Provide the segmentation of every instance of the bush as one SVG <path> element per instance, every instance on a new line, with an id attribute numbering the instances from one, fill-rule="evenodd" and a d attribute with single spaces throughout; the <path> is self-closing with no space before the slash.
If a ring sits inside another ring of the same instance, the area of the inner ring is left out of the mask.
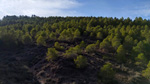
<path id="1" fill-rule="evenodd" d="M 98 39 L 96 42 L 96 46 L 98 49 L 100 45 L 100 41 Z"/>
<path id="2" fill-rule="evenodd" d="M 82 49 L 81 49 L 80 45 L 76 45 L 74 48 L 74 52 L 75 50 L 77 54 L 81 54 L 82 53 Z"/>
<path id="3" fill-rule="evenodd" d="M 73 41 L 73 30 L 69 29 L 66 30 L 65 28 L 60 34 L 60 35 L 58 39 L 62 41 Z"/>
<path id="4" fill-rule="evenodd" d="M 34 38 L 36 36 L 36 32 L 37 32 L 35 28 L 33 28 L 30 32 L 31 36 Z"/>
<path id="5" fill-rule="evenodd" d="M 44 31 L 42 31 L 40 35 L 41 36 L 46 39 L 48 38 L 48 36 L 46 32 Z"/>
<path id="6" fill-rule="evenodd" d="M 121 44 L 121 43 L 120 39 L 116 36 L 112 39 L 112 47 L 114 47 L 115 51 Z"/>
<path id="7" fill-rule="evenodd" d="M 22 40 L 23 44 L 31 44 L 32 43 L 32 39 L 30 35 L 28 34 L 27 34 L 23 36 Z"/>
<path id="8" fill-rule="evenodd" d="M 80 32 L 77 28 L 74 33 L 74 39 L 79 38 L 80 38 Z"/>
<path id="9" fill-rule="evenodd" d="M 125 53 L 126 55 L 126 50 L 125 50 L 123 45 L 120 45 L 117 50 L 117 54 L 116 57 L 118 62 L 125 62 L 126 60 Z"/>
<path id="10" fill-rule="evenodd" d="M 102 66 L 98 75 L 101 80 L 104 84 L 112 84 L 113 80 L 114 81 L 113 77 L 114 79 L 115 72 L 112 67 L 112 64 L 110 63 L 105 63 L 107 64 L 103 65 L 103 68 Z"/>
<path id="11" fill-rule="evenodd" d="M 84 41 L 81 41 L 81 43 L 79 45 L 81 49 L 83 49 L 87 46 L 86 45 Z"/>
<path id="12" fill-rule="evenodd" d="M 48 50 L 46 54 L 47 57 L 45 58 L 49 61 L 50 60 L 55 60 L 58 56 L 58 51 L 54 48 L 48 48 Z"/>
<path id="13" fill-rule="evenodd" d="M 58 50 L 64 50 L 64 47 L 63 46 L 59 46 L 61 45 L 57 42 L 55 42 L 54 47 Z"/>
<path id="14" fill-rule="evenodd" d="M 106 39 L 104 39 L 100 44 L 100 48 L 103 49 L 107 49 L 111 46 L 110 42 Z"/>
<path id="15" fill-rule="evenodd" d="M 95 33 L 91 32 L 90 35 L 91 38 L 95 38 Z"/>
<path id="16" fill-rule="evenodd" d="M 36 41 L 37 43 L 37 45 L 41 45 L 46 46 L 46 42 L 44 37 L 43 39 L 43 36 L 39 36 Z"/>
<path id="17" fill-rule="evenodd" d="M 85 51 L 89 53 L 92 53 L 96 51 L 96 44 L 90 44 L 86 47 Z"/>
<path id="18" fill-rule="evenodd" d="M 139 55 L 135 58 L 136 62 L 135 64 L 137 65 L 141 65 L 142 66 L 146 65 L 148 61 L 147 60 L 147 59 L 143 53 L 139 53 L 141 54 L 137 54 Z"/>
<path id="19" fill-rule="evenodd" d="M 66 57 L 73 57 L 77 56 L 77 55 L 82 53 L 82 51 L 79 45 L 74 46 L 76 47 L 71 47 L 67 50 L 66 51 L 64 54 Z"/>
<path id="20" fill-rule="evenodd" d="M 100 32 L 98 32 L 96 38 L 99 39 L 103 39 L 103 34 Z"/>
<path id="21" fill-rule="evenodd" d="M 74 63 L 75 62 L 77 68 L 85 68 L 86 67 L 88 62 L 87 63 L 87 58 L 81 55 L 79 55 L 79 57 L 78 55 L 76 59 L 74 59 Z"/>
<path id="22" fill-rule="evenodd" d="M 148 79 L 150 79 L 150 60 L 149 62 L 146 69 L 142 71 L 142 76 L 143 76 Z"/>
<path id="23" fill-rule="evenodd" d="M 69 58 L 69 57 L 73 57 L 77 56 L 77 52 L 75 51 L 73 47 L 69 48 L 69 49 L 65 51 L 64 55 Z"/>
<path id="24" fill-rule="evenodd" d="M 49 39 L 52 40 L 56 40 L 57 38 L 56 37 L 56 33 L 55 32 L 51 32 L 49 36 Z"/>

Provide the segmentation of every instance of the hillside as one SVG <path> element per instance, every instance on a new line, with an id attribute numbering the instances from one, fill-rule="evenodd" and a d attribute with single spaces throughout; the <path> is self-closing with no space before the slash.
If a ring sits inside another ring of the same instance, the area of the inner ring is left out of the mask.
<path id="1" fill-rule="evenodd" d="M 93 17 L 47 17 L 49 18 L 34 16 L 30 17 L 26 16 L 5 16 L 0 22 L 0 73 L 1 75 L 0 80 L 0 84 L 149 84 L 150 70 L 150 56 L 150 21 L 139 17 L 135 18 L 135 20 L 121 18 Z"/>

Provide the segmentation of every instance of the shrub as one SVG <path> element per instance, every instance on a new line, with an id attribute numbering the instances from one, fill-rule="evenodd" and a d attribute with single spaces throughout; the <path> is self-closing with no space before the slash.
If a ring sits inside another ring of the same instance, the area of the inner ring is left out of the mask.
<path id="1" fill-rule="evenodd" d="M 59 46 L 61 45 L 57 42 L 55 42 L 54 47 L 58 50 L 64 50 L 64 47 L 63 46 Z"/>
<path id="2" fill-rule="evenodd" d="M 118 41 L 114 41 L 116 42 L 112 42 L 112 46 L 114 47 L 115 50 L 122 44 Z"/>
<path id="3" fill-rule="evenodd" d="M 111 83 L 115 80 L 113 80 L 115 73 L 115 72 L 112 67 L 112 64 L 110 63 L 105 63 L 107 64 L 103 65 L 103 68 L 102 66 L 98 75 L 101 80 L 104 84 L 113 84 Z"/>
<path id="4" fill-rule="evenodd" d="M 126 50 L 125 50 L 123 45 L 120 45 L 117 50 L 117 54 L 116 57 L 118 62 L 125 62 L 126 58 L 125 56 L 126 52 Z"/>
<path id="5" fill-rule="evenodd" d="M 100 41 L 98 39 L 96 42 L 96 46 L 98 49 L 100 45 Z"/>
<path id="6" fill-rule="evenodd" d="M 49 61 L 50 60 L 55 60 L 58 56 L 58 51 L 54 48 L 48 48 L 48 50 L 46 54 L 47 57 L 45 58 Z"/>
<path id="7" fill-rule="evenodd" d="M 56 37 L 56 33 L 52 32 L 51 32 L 49 36 L 50 40 L 56 40 L 57 38 Z"/>
<path id="8" fill-rule="evenodd" d="M 137 54 L 139 55 L 135 58 L 136 62 L 135 64 L 138 65 L 142 65 L 142 66 L 146 64 L 147 64 L 147 59 L 143 53 L 139 53 L 141 54 Z"/>
<path id="9" fill-rule="evenodd" d="M 60 34 L 60 35 L 58 39 L 62 41 L 73 41 L 73 30 L 69 29 L 66 30 L 65 28 Z"/>
<path id="10" fill-rule="evenodd" d="M 33 28 L 30 32 L 31 36 L 34 37 L 36 36 L 36 32 L 37 32 L 35 28 Z"/>
<path id="11" fill-rule="evenodd" d="M 65 51 L 64 55 L 69 58 L 69 57 L 73 57 L 77 56 L 77 52 L 75 51 L 73 47 L 69 48 L 69 49 Z"/>
<path id="12" fill-rule="evenodd" d="M 96 48 L 96 44 L 90 44 L 86 47 L 85 51 L 89 53 L 95 52 Z"/>
<path id="13" fill-rule="evenodd" d="M 116 36 L 112 39 L 112 47 L 114 47 L 115 51 L 121 44 L 120 39 Z"/>
<path id="14" fill-rule="evenodd" d="M 84 31 L 83 34 L 84 36 L 88 36 L 88 32 L 86 31 Z"/>
<path id="15" fill-rule="evenodd" d="M 80 32 L 77 28 L 74 33 L 74 39 L 79 38 L 80 38 Z"/>
<path id="16" fill-rule="evenodd" d="M 37 45 L 41 45 L 46 46 L 46 42 L 44 37 L 43 39 L 43 36 L 39 36 L 36 41 L 37 43 Z"/>
<path id="17" fill-rule="evenodd" d="M 82 53 L 82 49 L 81 49 L 80 45 L 76 45 L 74 48 L 74 52 L 75 50 L 77 54 L 81 54 Z"/>
<path id="18" fill-rule="evenodd" d="M 91 32 L 90 35 L 91 38 L 95 38 L 95 33 Z"/>
<path id="19" fill-rule="evenodd" d="M 103 39 L 103 34 L 100 32 L 98 32 L 96 38 L 99 39 Z"/>
<path id="20" fill-rule="evenodd" d="M 127 35 L 124 39 L 124 43 L 123 44 L 125 47 L 126 50 L 127 48 L 129 53 L 131 51 L 134 44 L 134 40 L 131 36 Z"/>
<path id="21" fill-rule="evenodd" d="M 76 59 L 74 59 L 74 63 L 75 62 L 77 68 L 85 68 L 86 67 L 88 62 L 87 63 L 87 58 L 81 55 L 79 55 L 79 57 L 78 55 Z"/>
<path id="22" fill-rule="evenodd" d="M 86 45 L 84 41 L 81 41 L 81 43 L 79 45 L 81 49 L 83 49 L 87 46 Z"/>
<path id="23" fill-rule="evenodd" d="M 82 53 L 82 51 L 79 45 L 74 46 L 76 47 L 71 47 L 67 50 L 65 50 L 67 51 L 63 54 L 67 56 L 65 57 L 73 57 L 77 56 L 77 55 Z"/>
<path id="24" fill-rule="evenodd" d="M 142 71 L 142 76 L 143 76 L 148 79 L 150 79 L 150 60 L 149 62 L 146 69 Z"/>
<path id="25" fill-rule="evenodd" d="M 100 48 L 103 49 L 107 49 L 111 46 L 110 42 L 106 39 L 104 39 L 100 44 Z"/>
<path id="26" fill-rule="evenodd" d="M 44 38 L 47 39 L 48 37 L 47 33 L 44 31 L 42 31 L 40 35 Z"/>
<path id="27" fill-rule="evenodd" d="M 22 39 L 23 44 L 31 44 L 32 43 L 32 39 L 30 35 L 28 34 L 27 34 L 23 36 Z"/>

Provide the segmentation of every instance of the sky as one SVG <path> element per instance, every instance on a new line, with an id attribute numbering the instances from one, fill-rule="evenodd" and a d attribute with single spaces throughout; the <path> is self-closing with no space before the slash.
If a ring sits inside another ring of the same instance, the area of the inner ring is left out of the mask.
<path id="1" fill-rule="evenodd" d="M 16 16 L 23 15 L 29 15 L 27 16 L 35 15 L 43 17 L 54 16 L 84 16 L 107 17 L 115 17 L 119 18 L 123 17 L 125 18 L 129 17 L 132 19 L 134 19 L 136 17 L 141 17 L 144 19 L 150 19 L 150 0 L 0 0 L 0 19 L 4 18 L 3 17 L 3 16 L 10 15 L 18 15 Z"/>

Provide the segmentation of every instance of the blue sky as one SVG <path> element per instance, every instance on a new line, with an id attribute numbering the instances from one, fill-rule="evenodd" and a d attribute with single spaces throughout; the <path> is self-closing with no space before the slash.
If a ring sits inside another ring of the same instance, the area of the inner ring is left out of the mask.
<path id="1" fill-rule="evenodd" d="M 122 17 L 126 18 L 129 17 L 133 19 L 136 17 L 141 17 L 145 19 L 150 19 L 150 0 L 8 0 L 0 0 L 0 18 L 1 18 L 6 15 L 26 15 L 30 16 L 34 14 L 38 16 L 42 16 L 46 17 L 51 16 L 93 16 L 114 17 L 120 18 Z"/>
<path id="2" fill-rule="evenodd" d="M 116 17 L 120 18 L 121 17 L 125 17 L 125 18 L 129 17 L 133 19 L 136 17 L 142 17 L 146 19 L 150 19 L 150 0 L 88 0 L 84 5 L 87 7 L 85 11 L 84 10 L 85 9 L 81 9 L 81 11 L 84 11 L 84 13 L 88 15 L 97 16 Z M 91 10 L 88 10 L 89 9 Z"/>

